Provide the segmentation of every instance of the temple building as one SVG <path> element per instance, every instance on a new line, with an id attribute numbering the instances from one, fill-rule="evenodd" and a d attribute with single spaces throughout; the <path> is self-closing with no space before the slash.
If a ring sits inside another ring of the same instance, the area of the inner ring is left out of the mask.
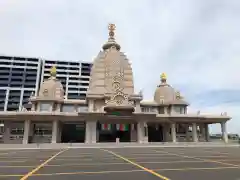
<path id="1" fill-rule="evenodd" d="M 228 139 L 226 127 L 226 122 L 231 119 L 226 113 L 217 115 L 188 114 L 187 109 L 189 105 L 181 94 L 177 91 L 168 83 L 166 74 L 162 72 L 160 82 L 156 82 L 157 86 L 152 101 L 144 101 L 142 92 L 135 93 L 132 69 L 128 59 L 121 50 L 121 46 L 115 41 L 115 24 L 109 24 L 109 39 L 102 47 L 102 49 L 94 60 L 93 66 L 91 71 L 90 82 L 85 100 L 71 99 L 67 99 L 61 83 L 57 78 L 57 66 L 53 65 L 51 72 L 51 77 L 47 79 L 41 84 L 39 92 L 31 96 L 29 100 L 30 110 L 0 112 L 0 118 L 4 123 L 3 143 L 14 144 L 21 143 L 25 144 L 32 143 L 93 143 L 110 142 L 114 143 L 129 142 L 141 143 L 162 142 L 205 142 L 209 141 L 209 124 L 221 123 L 223 141 L 227 143 Z"/>

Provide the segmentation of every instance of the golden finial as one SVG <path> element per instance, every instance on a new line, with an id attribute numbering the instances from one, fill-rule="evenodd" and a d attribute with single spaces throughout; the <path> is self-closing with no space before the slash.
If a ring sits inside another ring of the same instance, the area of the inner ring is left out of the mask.
<path id="1" fill-rule="evenodd" d="M 176 99 L 182 99 L 182 97 L 180 93 L 180 91 L 176 91 Z"/>
<path id="2" fill-rule="evenodd" d="M 50 68 L 50 73 L 52 77 L 56 77 L 57 71 L 55 64 L 54 66 L 52 66 L 51 70 Z"/>
<path id="3" fill-rule="evenodd" d="M 115 39 L 114 38 L 115 33 L 114 32 L 116 28 L 116 25 L 111 23 L 108 25 L 109 35 L 110 40 L 111 39 Z"/>
<path id="4" fill-rule="evenodd" d="M 166 74 L 164 73 L 162 73 L 161 76 L 160 75 L 162 82 L 164 79 L 164 82 L 167 78 Z"/>

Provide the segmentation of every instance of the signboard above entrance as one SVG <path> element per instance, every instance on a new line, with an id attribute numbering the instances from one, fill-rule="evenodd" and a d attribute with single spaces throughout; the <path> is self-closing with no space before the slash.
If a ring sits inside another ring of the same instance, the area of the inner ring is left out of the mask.
<path id="1" fill-rule="evenodd" d="M 131 116 L 132 114 L 132 112 L 120 110 L 116 111 L 108 111 L 106 114 L 106 115 L 111 116 L 121 116 L 122 117 L 127 116 Z"/>

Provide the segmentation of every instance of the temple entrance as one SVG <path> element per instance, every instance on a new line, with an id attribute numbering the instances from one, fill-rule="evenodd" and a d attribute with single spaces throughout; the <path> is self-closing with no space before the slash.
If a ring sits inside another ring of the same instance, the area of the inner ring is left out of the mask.
<path id="1" fill-rule="evenodd" d="M 85 141 L 85 122 L 78 122 L 76 123 L 66 123 L 62 124 L 61 143 L 84 143 Z"/>
<path id="2" fill-rule="evenodd" d="M 117 124 L 116 126 L 117 138 L 119 138 L 119 141 L 122 142 L 130 142 L 131 140 L 131 132 L 130 125 L 128 124 Z"/>
<path id="3" fill-rule="evenodd" d="M 101 142 L 115 142 L 116 140 L 116 130 L 115 132 L 113 124 L 108 124 L 98 123 L 97 125 L 97 129 L 99 133 L 99 136 L 98 141 Z"/>
<path id="4" fill-rule="evenodd" d="M 151 142 L 163 142 L 163 128 L 160 124 L 154 123 L 148 123 L 148 141 Z"/>
<path id="5" fill-rule="evenodd" d="M 98 127 L 99 137 L 99 142 L 116 142 L 116 139 L 119 138 L 119 142 L 130 142 L 131 140 L 131 134 L 130 125 L 128 124 L 114 124 L 102 123 L 98 123 Z"/>

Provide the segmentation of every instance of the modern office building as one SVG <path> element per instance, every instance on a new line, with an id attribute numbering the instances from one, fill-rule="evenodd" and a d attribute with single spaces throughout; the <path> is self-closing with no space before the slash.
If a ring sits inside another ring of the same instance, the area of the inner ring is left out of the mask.
<path id="1" fill-rule="evenodd" d="M 29 98 L 32 93 L 37 93 L 40 83 L 39 78 L 40 80 L 41 64 L 41 60 L 36 58 L 15 57 L 5 56 L 0 56 L 0 111 L 12 111 L 21 110 L 23 106 L 27 103 Z"/>
<path id="2" fill-rule="evenodd" d="M 57 76 L 63 85 L 65 92 L 68 99 L 85 99 L 87 90 L 89 85 L 89 80 L 92 63 L 76 61 L 62 61 L 44 60 L 40 58 L 15 57 L 7 56 L 0 56 L 0 111 L 14 111 L 21 110 L 28 102 L 30 95 L 37 93 L 39 89 L 39 85 L 46 79 L 50 76 L 49 69 L 52 65 L 56 65 L 57 69 Z"/>
<path id="3" fill-rule="evenodd" d="M 89 80 L 92 63 L 89 63 L 77 61 L 59 61 L 47 60 L 43 60 L 43 66 L 41 74 L 41 83 L 46 79 L 50 77 L 50 70 L 53 65 L 57 68 L 57 77 L 61 82 L 63 86 L 65 92 L 65 96 L 69 99 L 84 99 L 86 98 L 86 94 L 89 84 Z"/>
<path id="4" fill-rule="evenodd" d="M 198 113 L 190 114 L 186 112 L 189 105 L 181 94 L 174 89 L 167 81 L 167 77 L 164 72 L 161 76 L 161 81 L 156 83 L 156 88 L 152 101 L 144 101 L 143 96 L 141 92 L 137 93 L 134 90 L 134 85 L 132 68 L 125 54 L 121 51 L 121 47 L 115 40 L 114 34 L 115 26 L 111 24 L 109 27 L 109 39 L 102 47 L 92 66 L 88 91 L 87 89 L 86 99 L 68 99 L 65 95 L 63 84 L 59 80 L 57 76 L 57 69 L 58 64 L 49 69 L 50 77 L 42 82 L 38 92 L 32 95 L 30 99 L 32 106 L 30 111 L 25 110 L 17 112 L 0 112 L 0 119 L 4 120 L 4 127 L 3 142 L 6 143 L 60 143 L 73 142 L 77 143 L 118 142 L 136 142 L 140 143 L 157 142 L 171 142 L 175 143 L 180 141 L 189 142 L 209 141 L 209 133 L 208 128 L 209 124 L 221 123 L 222 138 L 227 144 L 228 138 L 226 126 L 231 117 L 226 114 L 206 115 Z M 77 75 L 77 70 L 71 71 Z M 70 72 L 70 70 L 62 69 L 65 71 Z M 65 87 L 66 91 L 70 89 Z"/>

